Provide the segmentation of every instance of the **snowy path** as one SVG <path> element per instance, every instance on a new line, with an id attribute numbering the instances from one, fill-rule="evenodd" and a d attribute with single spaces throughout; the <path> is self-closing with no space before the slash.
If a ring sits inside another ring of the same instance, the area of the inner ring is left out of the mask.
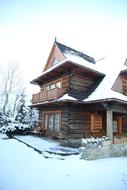
<path id="1" fill-rule="evenodd" d="M 73 155 L 79 154 L 79 149 L 77 148 L 72 148 L 60 146 L 60 145 L 57 141 L 43 137 L 37 137 L 29 135 L 27 136 L 17 136 L 15 137 L 16 139 L 21 141 L 31 146 L 32 147 L 33 147 L 41 153 L 43 153 L 44 156 L 49 157 L 55 156 L 55 157 L 60 159 L 64 159 L 64 157 L 62 156 Z M 51 155 L 52 154 L 54 155 Z"/>
<path id="2" fill-rule="evenodd" d="M 106 190 L 110 189 L 113 190 L 126 190 L 127 188 L 125 184 L 121 181 L 125 178 L 127 181 L 127 157 L 116 158 L 112 158 L 90 161 L 81 160 L 76 156 L 68 156 L 65 160 L 51 159 L 45 159 L 43 156 L 32 149 L 14 139 L 5 140 L 1 139 L 5 136 L 0 135 L 0 190 L 61 190 Z"/>

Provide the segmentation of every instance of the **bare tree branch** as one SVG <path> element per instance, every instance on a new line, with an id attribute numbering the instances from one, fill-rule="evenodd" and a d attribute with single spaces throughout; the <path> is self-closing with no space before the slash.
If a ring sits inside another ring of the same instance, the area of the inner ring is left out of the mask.
<path id="1" fill-rule="evenodd" d="M 9 102 L 11 98 L 12 95 L 13 97 L 13 103 L 11 107 L 12 107 L 12 114 L 14 114 L 16 107 L 16 105 L 22 90 L 23 90 L 23 84 L 21 79 L 21 75 L 19 71 L 19 67 L 17 66 L 20 64 L 11 63 L 9 65 L 8 63 L 7 69 L 5 69 L 2 73 L 2 89 L 1 89 L 3 93 L 2 92 L 3 96 L 3 105 L 2 110 L 5 115 L 7 115 L 7 111 Z"/>

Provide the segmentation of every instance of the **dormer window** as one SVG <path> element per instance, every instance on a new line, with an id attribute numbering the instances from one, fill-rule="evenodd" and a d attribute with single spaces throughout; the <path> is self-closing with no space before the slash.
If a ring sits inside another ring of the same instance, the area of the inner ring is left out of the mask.
<path id="1" fill-rule="evenodd" d="M 58 63 L 56 59 L 54 57 L 53 63 L 52 61 L 52 65 L 54 65 Z"/>

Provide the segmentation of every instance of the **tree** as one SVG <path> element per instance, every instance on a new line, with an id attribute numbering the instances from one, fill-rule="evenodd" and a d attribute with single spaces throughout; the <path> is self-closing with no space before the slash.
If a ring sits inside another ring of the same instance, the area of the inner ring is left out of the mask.
<path id="1" fill-rule="evenodd" d="M 38 125 L 39 113 L 37 109 L 32 107 L 29 107 L 28 113 L 26 119 L 31 127 L 34 128 L 36 128 Z"/>
<path id="2" fill-rule="evenodd" d="M 25 91 L 23 87 L 21 72 L 18 65 L 14 63 L 12 63 L 7 66 L 7 68 L 1 71 L 0 90 L 0 127 L 1 127 L 0 131 L 5 133 L 10 137 L 14 134 L 23 134 L 27 131 L 29 131 L 31 127 L 35 127 L 37 125 L 38 121 L 37 112 L 36 112 L 32 109 L 26 105 L 26 98 Z"/>
<path id="3" fill-rule="evenodd" d="M 20 96 L 17 107 L 17 113 L 15 118 L 15 122 L 16 121 L 23 124 L 27 124 L 28 123 L 26 119 L 26 117 L 28 113 L 26 112 L 28 112 L 28 108 L 26 107 L 26 103 L 24 91 Z"/>
<path id="4" fill-rule="evenodd" d="M 3 114 L 7 116 L 9 111 L 9 114 L 14 115 L 16 107 L 17 102 L 23 89 L 23 84 L 21 74 L 21 72 L 19 68 L 19 64 L 15 63 L 11 63 L 3 70 L 2 68 L 1 75 L 0 93 L 1 103 L 1 109 Z"/>

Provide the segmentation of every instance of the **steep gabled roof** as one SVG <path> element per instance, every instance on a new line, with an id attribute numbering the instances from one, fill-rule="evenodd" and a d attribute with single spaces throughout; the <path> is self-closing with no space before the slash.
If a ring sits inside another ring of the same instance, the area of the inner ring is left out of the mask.
<path id="1" fill-rule="evenodd" d="M 91 63 L 95 64 L 95 59 L 94 58 L 83 53 L 72 48 L 58 42 L 55 42 L 63 55 L 68 59 L 70 59 L 70 56 L 75 56 L 85 60 Z"/>
<path id="2" fill-rule="evenodd" d="M 54 60 L 56 60 L 56 64 L 58 64 L 66 59 L 67 59 L 74 62 L 85 62 L 95 64 L 95 59 L 92 57 L 85 54 L 70 47 L 60 43 L 56 41 L 53 44 L 53 45 L 50 52 L 46 63 L 44 67 L 43 72 L 45 71 L 54 65 Z"/>

